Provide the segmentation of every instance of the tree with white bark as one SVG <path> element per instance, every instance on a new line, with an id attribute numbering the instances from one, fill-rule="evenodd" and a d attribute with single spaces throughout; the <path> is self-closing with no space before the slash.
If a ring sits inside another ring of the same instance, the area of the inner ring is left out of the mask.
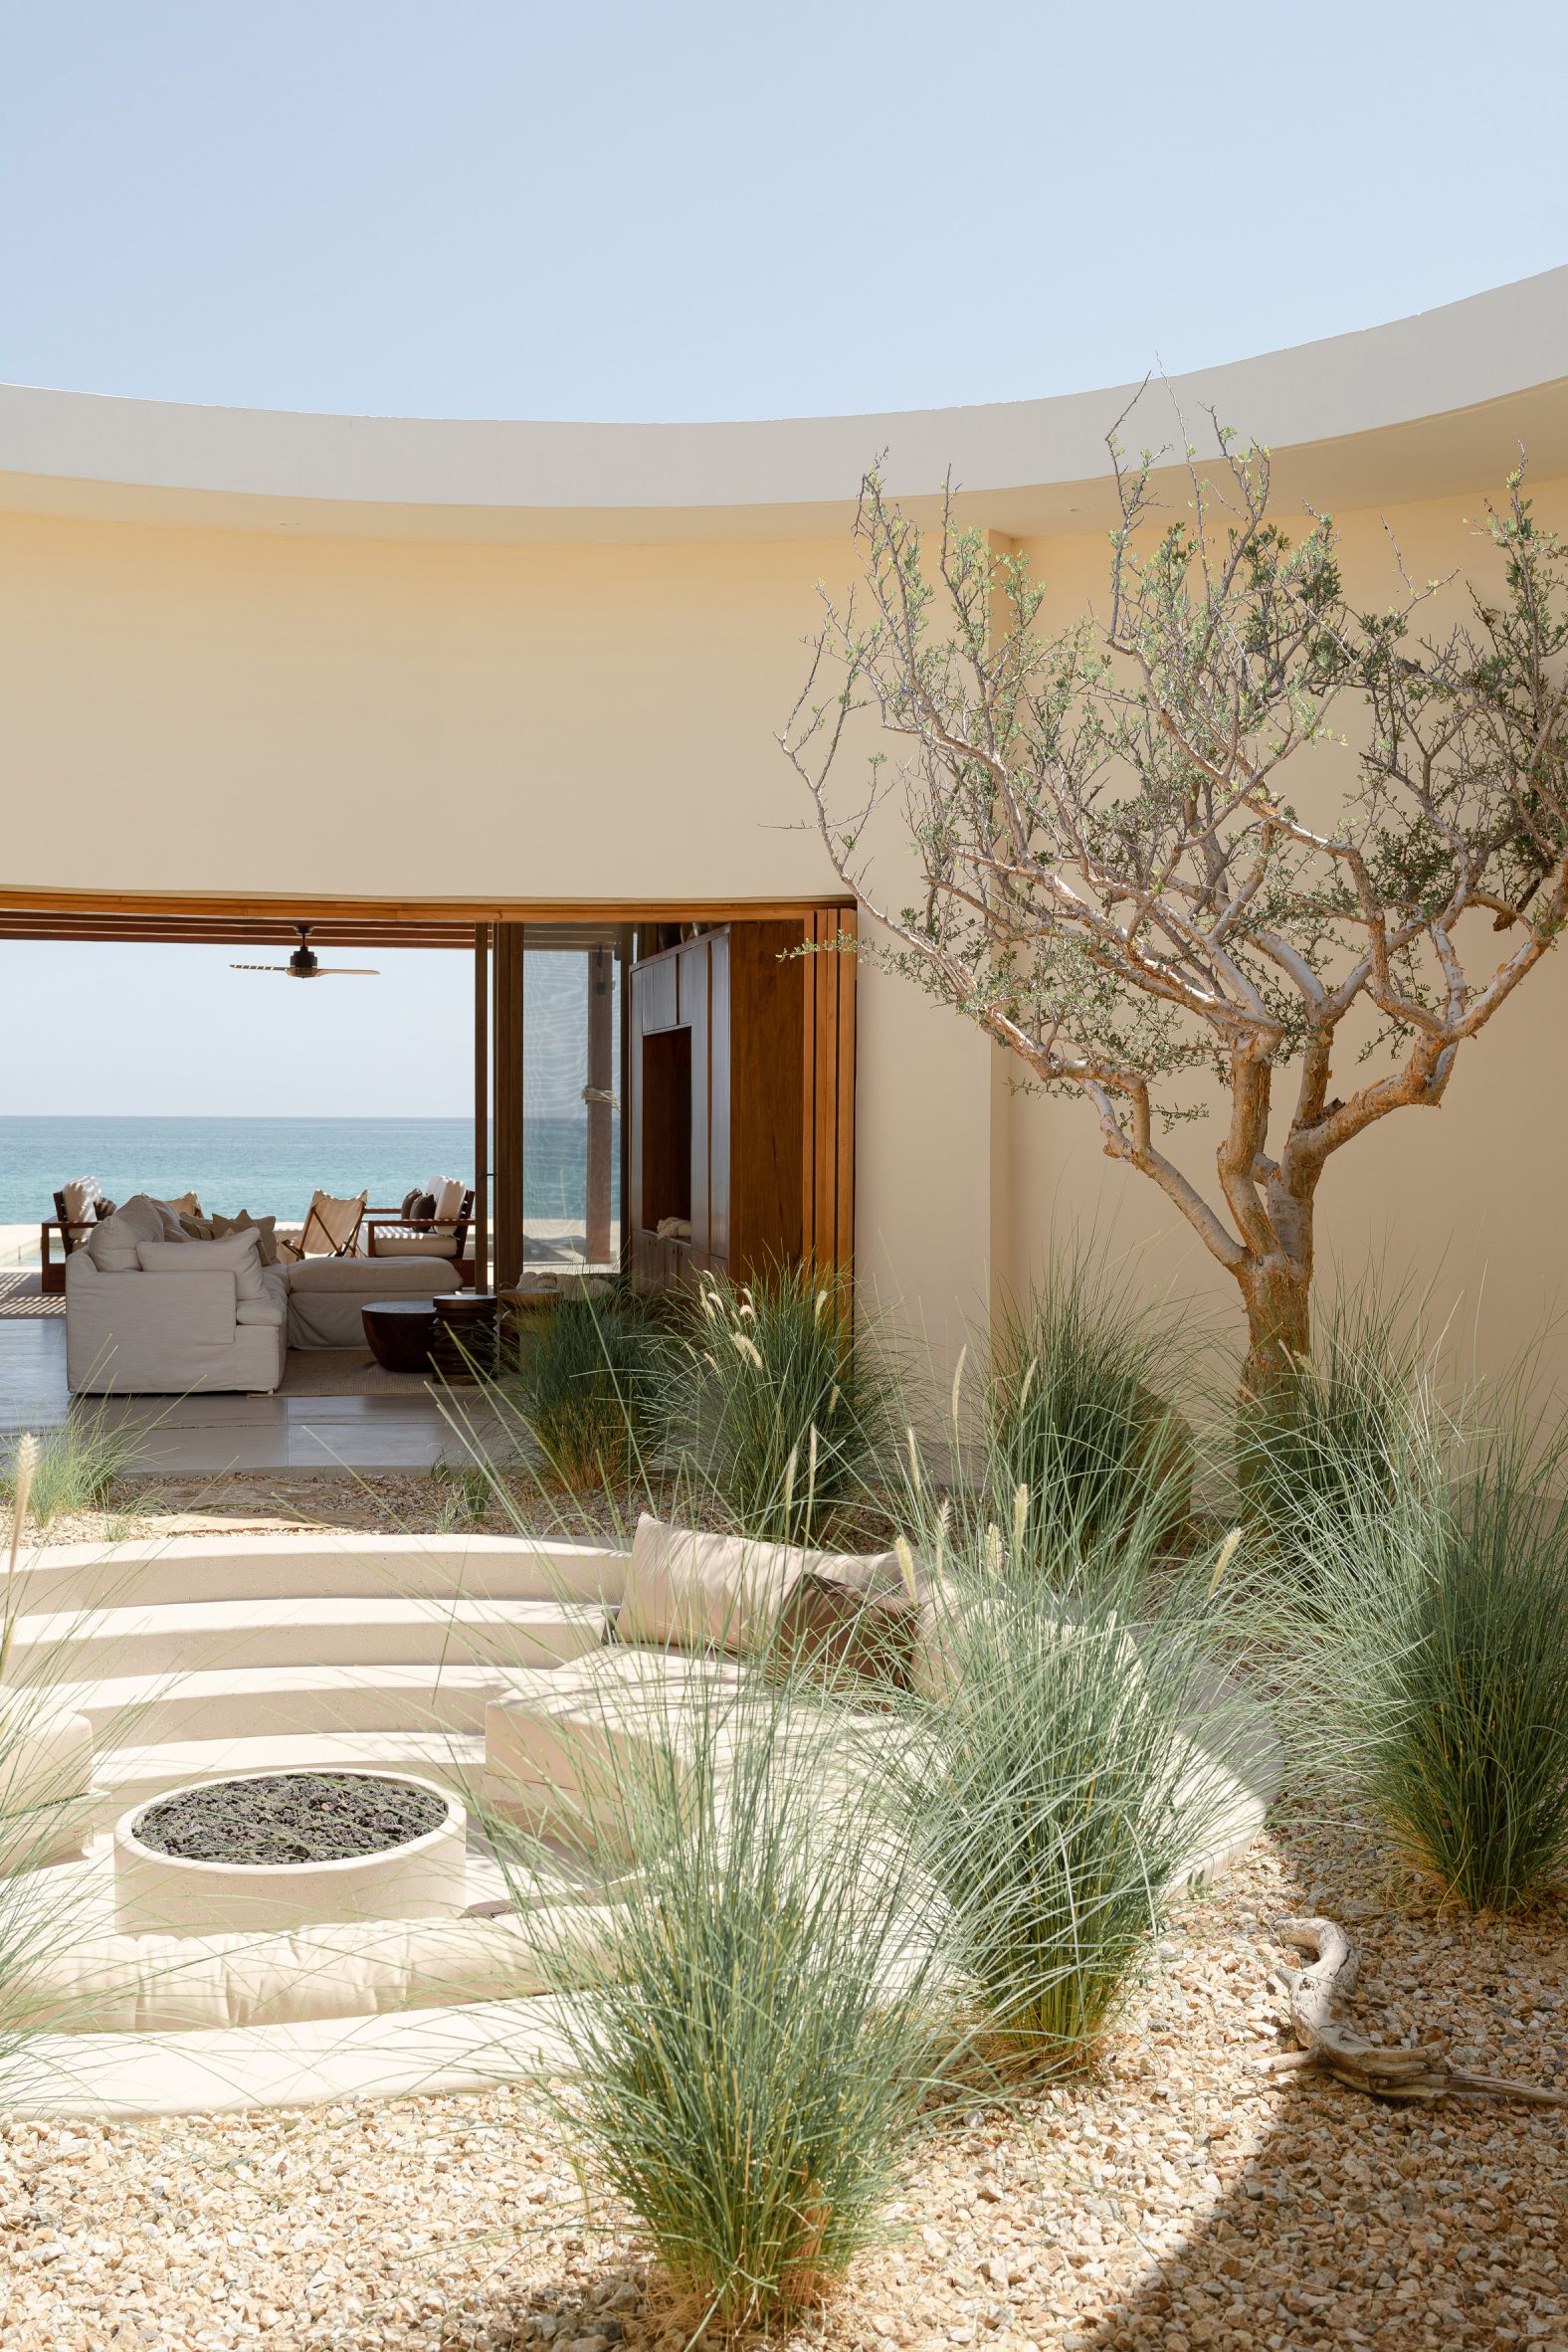
<path id="1" fill-rule="evenodd" d="M 1568 913 L 1568 556 L 1534 519 L 1519 471 L 1476 524 L 1487 578 L 1467 584 L 1464 619 L 1424 634 L 1458 583 L 1410 580 L 1390 539 L 1397 595 L 1383 610 L 1361 611 L 1345 591 L 1333 518 L 1309 507 L 1292 535 L 1272 517 L 1269 453 L 1244 447 L 1217 422 L 1212 480 L 1186 450 L 1181 510 L 1160 513 L 1161 469 L 1149 452 L 1132 465 L 1110 437 L 1117 504 L 1105 604 L 1049 629 L 1029 562 L 958 519 L 950 483 L 939 528 L 925 534 L 890 498 L 878 469 L 866 476 L 855 528 L 862 578 L 844 601 L 826 591 L 808 680 L 780 741 L 806 784 L 835 870 L 875 918 L 861 949 L 907 975 L 1016 1055 L 1026 1083 L 1083 1098 L 1097 1118 L 1105 1152 L 1156 1182 L 1240 1287 L 1249 1322 L 1248 1382 L 1256 1391 L 1308 1349 L 1317 1188 L 1332 1157 L 1394 1110 L 1441 1105 L 1459 1057 L 1548 954 Z M 867 841 L 880 805 L 892 802 L 918 876 L 906 905 L 879 898 Z M 1194 1180 L 1168 1148 L 1172 1124 L 1207 1113 L 1217 1083 L 1224 1108 L 1212 1186 Z M 869 723 L 880 735 L 861 784 L 841 784 Z"/>

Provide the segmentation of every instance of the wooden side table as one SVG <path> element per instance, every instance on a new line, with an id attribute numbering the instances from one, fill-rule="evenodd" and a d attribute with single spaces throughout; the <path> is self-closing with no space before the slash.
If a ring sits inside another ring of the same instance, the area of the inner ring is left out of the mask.
<path id="1" fill-rule="evenodd" d="M 492 1378 L 498 1367 L 498 1302 L 494 1293 L 464 1290 L 437 1295 L 432 1301 L 437 1329 L 430 1349 L 432 1367 L 450 1382 L 472 1381 L 481 1374 Z"/>
<path id="2" fill-rule="evenodd" d="M 436 1336 L 436 1317 L 429 1299 L 405 1298 L 368 1302 L 361 1311 L 366 1338 L 377 1361 L 388 1371 L 400 1373 L 424 1373 L 430 1371 L 432 1344 Z"/>

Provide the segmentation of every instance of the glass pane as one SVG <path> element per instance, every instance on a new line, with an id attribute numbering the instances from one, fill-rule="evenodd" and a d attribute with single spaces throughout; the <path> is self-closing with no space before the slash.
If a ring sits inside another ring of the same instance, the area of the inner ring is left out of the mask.
<path id="1" fill-rule="evenodd" d="M 547 925 L 529 925 L 525 935 L 523 995 L 523 1257 L 526 1267 L 614 1272 L 619 1267 L 621 1246 L 621 973 L 614 931 L 587 938 L 577 925 L 556 945 Z"/>

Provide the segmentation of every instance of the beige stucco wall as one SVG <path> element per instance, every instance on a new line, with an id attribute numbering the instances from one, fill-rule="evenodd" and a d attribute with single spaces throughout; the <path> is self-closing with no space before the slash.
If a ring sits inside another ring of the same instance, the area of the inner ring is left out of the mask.
<path id="1" fill-rule="evenodd" d="M 6 881 L 138 890 L 306 889 L 353 894 L 632 896 L 817 893 L 834 886 L 815 836 L 779 829 L 800 813 L 774 735 L 797 691 L 816 576 L 843 561 L 842 547 L 493 547 L 204 531 L 13 516 L 0 521 L 0 640 L 8 673 Z M 92 823 L 71 836 L 65 875 L 59 807 L 92 807 Z"/>
<path id="2" fill-rule="evenodd" d="M 100 521 L 32 513 L 0 516 L 2 883 L 114 889 L 603 899 L 766 897 L 829 892 L 833 879 L 773 736 L 799 686 L 818 575 L 844 575 L 842 539 L 628 546 L 475 544 Z M 1154 1188 L 1100 1157 L 1092 1118 L 1079 1105 L 1013 1096 L 1005 1067 L 978 1035 L 897 980 L 868 971 L 861 1001 L 858 1227 L 863 1268 L 944 1383 L 964 1325 L 1002 1285 L 1023 1286 L 1057 1232 L 1096 1227 L 1118 1249 L 1136 1247 L 1140 1280 L 1204 1297 L 1235 1335 L 1231 1288 Z M 1555 958 L 1463 1062 L 1441 1113 L 1401 1113 L 1345 1154 L 1322 1191 L 1322 1257 L 1357 1279 L 1371 1256 L 1432 1283 L 1435 1314 L 1455 1311 L 1493 1365 L 1541 1330 L 1562 1298 L 1563 1051 L 1568 965 Z M 1413 571 L 1440 572 L 1475 553 L 1463 527 L 1489 485 L 1390 513 Z M 1105 545 L 1099 536 L 1030 542 L 1060 612 L 1102 587 Z M 1369 592 L 1387 564 L 1379 514 L 1342 516 L 1350 578 Z M 1568 528 L 1568 482 L 1536 489 L 1542 516 Z M 1196 1165 L 1212 1159 L 1213 1130 L 1191 1128 L 1175 1148 Z M 1552 1333 L 1545 1362 L 1568 1390 L 1568 1341 Z"/>
<path id="3" fill-rule="evenodd" d="M 7 715 L 0 756 L 5 822 L 0 884 L 148 891 L 637 900 L 830 895 L 839 888 L 775 736 L 801 686 L 819 578 L 845 571 L 845 542 L 618 548 L 469 545 L 288 536 L 0 515 L 0 630 Z M 878 1294 L 906 1313 L 917 1355 L 948 1362 L 989 1283 L 988 1060 L 983 1040 L 899 983 L 868 970 L 862 984 L 859 1148 L 861 1261 Z"/>

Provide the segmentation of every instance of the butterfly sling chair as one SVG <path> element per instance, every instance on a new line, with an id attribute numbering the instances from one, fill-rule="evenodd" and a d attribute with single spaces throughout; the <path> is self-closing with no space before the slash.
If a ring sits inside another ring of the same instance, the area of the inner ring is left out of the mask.
<path id="1" fill-rule="evenodd" d="M 285 1238 L 281 1232 L 278 1238 L 280 1257 L 293 1264 L 308 1256 L 348 1257 L 354 1255 L 368 1199 L 368 1191 L 340 1200 L 317 1189 L 312 1196 L 306 1216 L 296 1237 Z"/>

